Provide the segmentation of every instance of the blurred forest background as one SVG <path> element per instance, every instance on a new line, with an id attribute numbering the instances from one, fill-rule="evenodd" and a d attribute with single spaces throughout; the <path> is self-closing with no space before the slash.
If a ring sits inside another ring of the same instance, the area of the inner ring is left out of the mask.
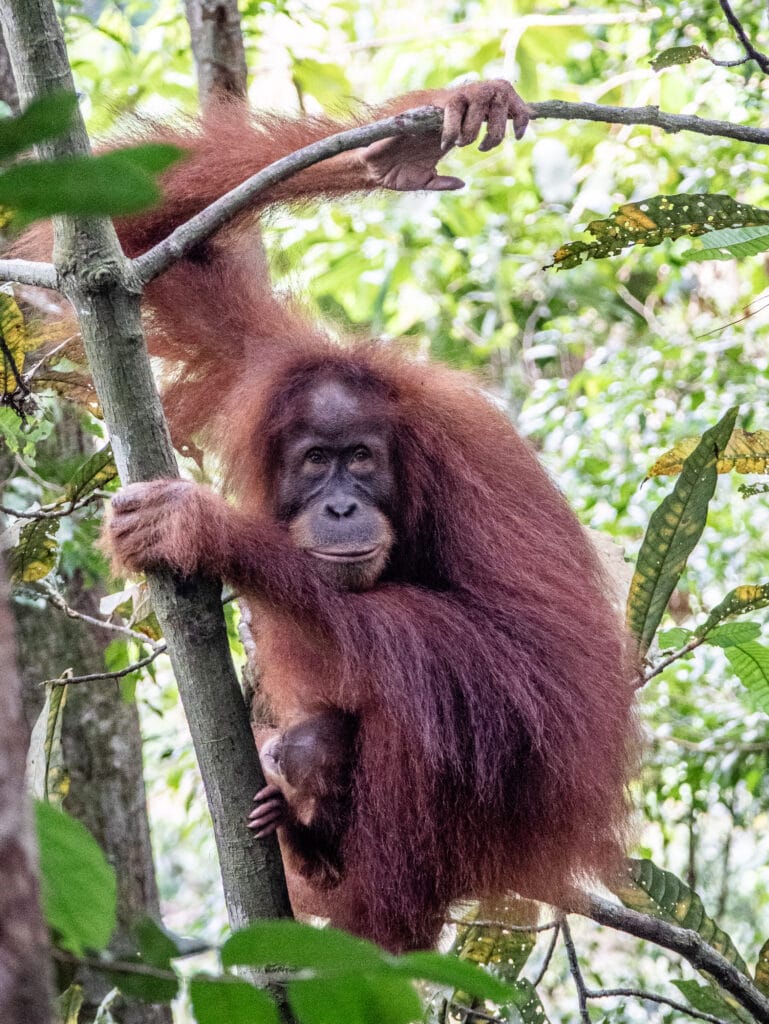
<path id="1" fill-rule="evenodd" d="M 483 375 L 587 525 L 617 542 L 633 562 L 651 513 L 671 486 L 667 477 L 644 480 L 657 457 L 682 439 L 700 435 L 736 404 L 745 430 L 768 429 L 769 289 L 767 257 L 686 263 L 685 238 L 564 269 L 547 268 L 558 248 L 621 204 L 665 193 L 726 193 L 743 202 L 769 208 L 769 152 L 764 146 L 644 127 L 542 119 L 532 123 L 524 140 L 487 153 L 453 151 L 443 165 L 468 181 L 459 194 L 388 195 L 273 214 L 265 236 L 277 282 L 296 291 L 345 330 L 369 330 Z M 527 101 L 561 98 L 632 107 L 658 105 L 666 110 L 760 126 L 769 96 L 769 78 L 746 55 L 717 1 L 532 3 L 485 0 L 391 0 L 386 3 L 247 0 L 241 7 L 252 105 L 291 111 L 344 111 L 357 99 L 372 103 L 410 90 L 484 77 L 508 77 Z M 648 857 L 688 882 L 741 949 L 755 955 L 769 933 L 769 703 L 747 687 L 722 646 L 704 645 L 651 678 L 639 694 L 650 747 L 635 794 L 640 816 L 635 856 Z M 82 752 L 67 765 L 70 801 L 84 801 L 94 758 L 131 758 L 138 707 L 157 881 L 164 920 L 174 931 L 216 942 L 227 924 L 213 842 L 196 765 L 167 660 L 161 656 L 106 694 L 104 683 L 70 689 L 65 737 Z M 83 111 L 94 136 L 106 136 L 136 112 L 162 116 L 197 110 L 198 98 L 187 25 L 178 0 L 84 0 L 60 5 Z M 68 617 L 56 601 L 99 618 L 133 596 L 116 590 L 96 545 L 102 510 L 97 502 L 59 522 L 54 572 L 15 588 L 22 672 L 29 685 L 72 673 L 121 669 L 147 654 L 146 644 Z M 665 626 L 693 629 L 732 587 L 769 580 L 769 512 L 762 488 L 743 489 L 750 476 L 721 475 L 706 528 L 673 597 Z M 56 500 L 77 466 L 103 443 L 100 420 L 51 392 L 25 425 L 9 408 L 0 408 L 5 507 L 19 510 Z M 591 985 L 648 987 L 692 975 L 657 948 L 584 924 L 574 931 Z M 562 949 L 541 992 L 556 1021 L 579 1020 Z M 649 60 L 667 47 L 696 45 L 730 67 L 703 59 L 654 71 Z M 680 1019 L 676 1011 L 631 1000 L 610 1011 L 613 1021 Z M 768 5 L 745 0 L 738 12 L 753 41 L 769 43 Z M 107 815 L 104 805 L 81 814 L 103 841 Z M 759 645 L 766 615 L 756 611 L 751 636 Z M 662 646 L 679 647 L 688 634 L 664 637 Z M 237 650 L 237 610 L 227 612 Z"/>

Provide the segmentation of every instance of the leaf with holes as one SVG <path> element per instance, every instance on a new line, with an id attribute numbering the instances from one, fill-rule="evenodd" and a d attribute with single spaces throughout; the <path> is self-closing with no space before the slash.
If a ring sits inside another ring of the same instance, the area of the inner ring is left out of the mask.
<path id="1" fill-rule="evenodd" d="M 689 887 L 672 873 L 660 868 L 650 860 L 629 859 L 627 883 L 616 888 L 614 892 L 627 907 L 663 920 L 697 932 L 704 940 L 743 974 L 747 974 L 747 966 L 731 939 L 706 912 L 700 897 Z"/>
<path id="2" fill-rule="evenodd" d="M 740 645 L 727 647 L 724 652 L 728 660 L 742 683 L 749 692 L 756 706 L 769 716 L 769 648 L 765 647 L 756 641 L 751 641 Z"/>
<path id="3" fill-rule="evenodd" d="M 44 518 L 26 523 L 21 529 L 19 542 L 10 553 L 9 563 L 11 579 L 14 583 L 27 582 L 34 582 L 42 579 L 52 571 L 56 564 L 58 556 L 58 547 L 55 538 L 60 526 L 60 519 Z"/>
<path id="4" fill-rule="evenodd" d="M 526 963 L 536 943 L 537 935 L 535 931 L 524 931 L 519 928 L 505 927 L 505 924 L 517 926 L 537 921 L 538 913 L 536 907 L 526 900 L 510 897 L 503 906 L 495 906 L 489 915 L 483 903 L 475 903 L 467 907 L 457 928 L 457 935 L 452 952 L 462 960 L 486 967 L 492 967 L 497 975 L 507 982 L 515 981 Z M 494 923 L 487 923 L 485 918 L 492 916 Z"/>
<path id="5" fill-rule="evenodd" d="M 668 48 L 662 51 L 649 60 L 653 71 L 658 72 L 666 68 L 688 64 L 696 60 L 708 56 L 705 48 L 699 45 L 691 45 Z"/>
<path id="6" fill-rule="evenodd" d="M 735 1009 L 733 1002 L 728 1002 L 713 985 L 702 985 L 693 980 L 675 980 L 671 983 L 679 989 L 694 1009 L 734 1024 L 743 1021 L 754 1021 L 750 1015 L 742 1016 Z"/>
<path id="7" fill-rule="evenodd" d="M 641 655 L 645 655 L 666 608 L 671 595 L 704 528 L 710 500 L 715 490 L 717 479 L 716 464 L 731 435 L 738 410 L 732 407 L 716 426 L 705 432 L 695 449 L 686 460 L 673 490 L 652 514 L 638 557 L 628 599 L 627 620 L 629 628 L 637 640 Z"/>
<path id="8" fill-rule="evenodd" d="M 734 471 L 741 474 L 756 473 L 766 473 L 769 469 L 769 431 L 765 430 L 750 432 L 735 428 L 729 441 L 719 457 L 716 467 L 719 474 Z M 699 438 L 685 438 L 657 459 L 647 473 L 646 479 L 666 475 L 675 475 L 681 472 L 685 459 L 693 452 L 699 442 Z"/>
<path id="9" fill-rule="evenodd" d="M 747 613 L 769 605 L 769 584 L 762 584 L 758 585 L 741 585 L 729 592 L 723 600 L 713 609 L 705 622 L 695 630 L 696 635 L 701 636 L 705 635 L 726 618 Z"/>
<path id="10" fill-rule="evenodd" d="M 586 229 L 596 239 L 590 242 L 578 241 L 566 243 L 557 250 L 550 265 L 563 269 L 571 268 L 589 260 L 612 256 L 631 246 L 653 247 L 680 237 L 696 237 L 718 229 L 762 225 L 769 225 L 769 210 L 740 203 L 728 195 L 704 193 L 667 196 L 659 195 L 621 206 L 607 219 L 590 222 Z"/>

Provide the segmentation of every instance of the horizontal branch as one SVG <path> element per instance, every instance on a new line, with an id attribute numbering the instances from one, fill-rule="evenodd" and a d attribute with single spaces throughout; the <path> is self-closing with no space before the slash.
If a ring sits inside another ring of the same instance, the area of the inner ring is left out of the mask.
<path id="1" fill-rule="evenodd" d="M 8 281 L 16 283 L 55 290 L 59 288 L 59 280 L 57 271 L 53 264 L 42 262 L 19 259 L 0 260 L 0 281 Z"/>
<path id="2" fill-rule="evenodd" d="M 704 119 L 694 115 L 685 115 L 666 113 L 655 106 L 635 107 L 617 107 L 599 104 L 552 100 L 528 104 L 533 119 L 587 120 L 587 121 L 656 127 L 670 133 L 685 131 L 711 136 L 716 136 L 763 145 L 769 144 L 769 130 L 718 120 Z"/>
<path id="3" fill-rule="evenodd" d="M 192 248 L 206 240 L 239 213 L 251 206 L 259 195 L 276 184 L 321 161 L 351 150 L 364 147 L 384 139 L 404 134 L 421 134 L 438 130 L 443 122 L 443 110 L 433 107 L 421 107 L 380 121 L 334 134 L 307 146 L 271 164 L 226 194 L 188 221 L 177 228 L 163 241 L 133 261 L 140 283 L 146 284 L 160 274 Z"/>
<path id="4" fill-rule="evenodd" d="M 758 989 L 751 980 L 711 946 L 695 931 L 678 926 L 616 904 L 592 894 L 587 897 L 587 906 L 575 907 L 574 911 L 590 918 L 598 923 L 654 943 L 680 955 L 699 971 L 705 971 L 716 980 L 721 987 L 730 994 L 762 1024 L 769 1024 L 769 1000 Z"/>

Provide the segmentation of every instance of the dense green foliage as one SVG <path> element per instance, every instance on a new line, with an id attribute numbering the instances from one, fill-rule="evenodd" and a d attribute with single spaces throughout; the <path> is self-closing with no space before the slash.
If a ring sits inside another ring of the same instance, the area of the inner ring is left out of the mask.
<path id="1" fill-rule="evenodd" d="M 689 262 L 690 233 L 558 271 L 544 267 L 590 223 L 652 196 L 727 195 L 739 203 L 769 209 L 769 154 L 764 147 L 695 134 L 576 121 L 533 123 L 524 141 L 489 153 L 453 152 L 445 163 L 468 180 L 465 191 L 451 195 L 377 196 L 366 201 L 272 215 L 266 239 L 280 286 L 299 289 L 342 329 L 368 330 L 481 373 L 539 452 L 586 525 L 618 541 L 643 577 L 666 554 L 663 585 L 636 599 L 629 619 L 649 647 L 649 677 L 639 696 L 650 737 L 647 765 L 635 792 L 640 810 L 637 851 L 661 867 L 638 872 L 649 892 L 622 895 L 628 904 L 663 917 L 684 904 L 662 867 L 687 881 L 684 915 L 674 919 L 698 930 L 715 921 L 752 970 L 769 931 L 769 648 L 766 645 L 769 516 L 762 479 L 717 463 L 730 431 L 723 429 L 724 414 L 739 405 L 738 425 L 745 430 L 767 429 L 767 268 L 760 247 L 733 249 L 762 235 L 717 239 L 741 261 Z M 526 100 L 573 99 L 628 106 L 656 104 L 669 111 L 760 125 L 769 87 L 755 62 L 717 67 L 693 47 L 728 61 L 743 56 L 716 0 L 655 6 L 596 0 L 547 8 L 523 0 L 516 4 L 422 2 L 418 19 L 404 0 L 375 11 L 359 3 L 246 3 L 244 27 L 255 103 L 309 111 L 346 107 L 352 95 L 371 102 L 402 91 L 450 82 L 458 76 L 514 75 Z M 166 664 L 161 660 L 123 680 L 127 697 L 137 690 L 145 719 L 148 781 L 166 920 L 177 931 L 201 934 L 217 946 L 225 925 L 200 783 Z M 112 128 L 116 114 L 192 110 L 197 105 L 186 25 L 171 0 L 66 7 L 70 55 L 93 131 Z M 53 462 L 46 455 L 45 436 L 55 429 L 59 399 L 44 396 L 24 427 L 10 409 L 0 409 L 0 431 L 19 460 L 7 484 L 4 503 L 18 509 L 85 501 L 110 483 L 94 463 L 89 470 Z M 658 989 L 670 979 L 692 1005 L 724 1019 L 746 1019 L 693 979 L 669 953 L 585 926 L 574 931 L 588 984 Z M 37 567 L 19 590 L 19 600 L 37 602 L 34 586 L 82 571 L 87 582 L 106 578 L 105 563 L 94 547 L 100 510 L 92 503 L 72 516 L 42 520 L 17 550 Z M 723 436 L 675 482 L 657 475 L 641 486 L 660 453 L 721 423 Z M 538 991 L 553 1020 L 578 1020 L 566 957 L 560 948 Z M 628 999 L 610 1005 L 612 1021 L 681 1020 L 681 1014 Z M 134 587 L 112 601 L 155 639 L 145 597 Z M 130 666 L 149 649 L 134 639 L 115 639 L 108 652 L 109 669 Z M 766 4 L 737 5 L 752 40 L 769 39 Z M 652 515 L 675 485 L 667 506 L 681 511 L 677 548 Z M 199 1021 L 216 1020 L 217 999 L 201 979 L 192 993 Z M 55 372 L 72 375 L 57 390 L 79 397 L 78 359 L 67 352 Z M 29 319 L 18 352 L 53 340 Z M 514 983 L 529 957 L 535 966 L 544 956 L 546 938 L 515 959 Z M 537 996 L 516 988 L 522 1020 L 536 1019 Z M 621 556 L 612 561 L 612 573 L 627 584 Z M 688 49 L 659 61 L 655 72 L 650 61 L 674 47 Z M 679 502 L 683 487 L 694 487 L 694 500 Z M 89 428 L 98 436 L 102 428 L 87 412 Z"/>

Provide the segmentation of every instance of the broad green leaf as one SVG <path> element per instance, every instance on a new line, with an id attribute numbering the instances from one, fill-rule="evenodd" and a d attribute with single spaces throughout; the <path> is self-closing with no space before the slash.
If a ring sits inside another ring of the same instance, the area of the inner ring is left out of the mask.
<path id="1" fill-rule="evenodd" d="M 67 157 L 51 161 L 18 163 L 0 173 L 0 204 L 18 211 L 26 222 L 58 213 L 78 215 L 123 215 L 136 212 L 154 204 L 159 198 L 160 192 L 152 177 L 180 158 L 181 151 L 172 145 L 147 144 L 94 156 Z"/>
<path id="2" fill-rule="evenodd" d="M 39 845 L 42 900 L 45 916 L 49 926 L 57 932 L 62 947 L 77 955 L 87 950 L 102 951 L 107 945 L 116 924 L 116 885 L 115 874 L 95 840 L 79 821 L 43 802 L 35 802 L 37 836 Z"/>
<path id="3" fill-rule="evenodd" d="M 656 54 L 650 61 L 652 69 L 656 72 L 669 67 L 688 64 L 700 58 L 708 56 L 706 50 L 701 45 L 690 45 L 669 48 Z"/>
<path id="4" fill-rule="evenodd" d="M 292 68 L 292 77 L 299 92 L 311 94 L 326 109 L 347 101 L 355 93 L 344 70 L 339 64 L 319 61 L 309 58 L 294 60 Z"/>
<path id="5" fill-rule="evenodd" d="M 304 1024 L 411 1024 L 422 1019 L 423 1013 L 421 1002 L 411 982 L 404 978 L 379 975 L 371 977 L 351 969 L 344 977 L 324 978 L 290 982 L 287 986 L 288 1001 L 296 1017 Z"/>
<path id="6" fill-rule="evenodd" d="M 457 957 L 444 955 L 433 952 L 414 952 L 394 958 L 393 969 L 395 973 L 414 979 L 422 980 L 461 990 L 472 996 L 500 1003 L 508 1002 L 512 995 L 511 987 L 491 975 L 475 964 Z"/>
<path id="7" fill-rule="evenodd" d="M 693 635 L 692 631 L 680 627 L 676 627 L 671 629 L 660 632 L 657 637 L 659 648 L 662 650 L 682 648 L 690 639 Z"/>
<path id="8" fill-rule="evenodd" d="M 620 206 L 608 219 L 590 222 L 586 228 L 596 241 L 575 241 L 566 243 L 557 250 L 550 265 L 565 269 L 575 267 L 586 261 L 616 255 L 629 246 L 651 247 L 685 236 L 699 236 L 716 229 L 769 224 L 769 210 L 740 203 L 728 195 L 704 193 L 667 196 L 660 195 Z"/>
<path id="9" fill-rule="evenodd" d="M 0 120 L 0 160 L 4 160 L 30 148 L 34 145 L 61 136 L 70 127 L 77 104 L 77 97 L 71 93 L 56 93 L 41 97 L 31 102 L 21 115 Z"/>
<path id="10" fill-rule="evenodd" d="M 39 520 L 31 520 L 22 527 L 18 544 L 10 551 L 9 563 L 11 579 L 14 583 L 27 582 L 34 582 L 42 579 L 52 571 L 56 564 L 58 553 L 58 548 L 55 538 L 61 522 L 58 518 L 44 518 Z"/>
<path id="11" fill-rule="evenodd" d="M 704 433 L 700 442 L 686 461 L 673 490 L 652 514 L 639 554 L 629 593 L 627 616 L 628 626 L 637 640 L 641 656 L 647 651 L 673 591 L 704 528 L 709 502 L 715 490 L 717 479 L 716 462 L 732 433 L 738 409 L 732 407 L 715 427 Z"/>
<path id="12" fill-rule="evenodd" d="M 729 592 L 726 596 L 711 612 L 707 619 L 695 632 L 701 636 L 711 631 L 715 626 L 726 618 L 750 612 L 769 605 L 769 583 L 759 585 L 742 585 Z"/>
<path id="13" fill-rule="evenodd" d="M 713 628 L 707 635 L 707 643 L 719 647 L 726 648 L 748 643 L 761 635 L 761 625 L 753 622 L 734 622 Z"/>
<path id="14" fill-rule="evenodd" d="M 769 431 L 763 430 L 750 432 L 735 428 L 726 446 L 720 455 L 716 467 L 719 474 L 734 471 L 741 474 L 758 473 L 766 473 L 769 468 Z M 647 478 L 665 475 L 674 475 L 680 473 L 685 459 L 693 452 L 699 442 L 699 438 L 685 438 L 657 459 L 647 473 Z"/>
<path id="15" fill-rule="evenodd" d="M 55 1014 L 58 1024 L 78 1024 L 79 1015 L 83 1000 L 83 990 L 81 985 L 75 984 L 71 984 L 55 1001 Z"/>
<path id="16" fill-rule="evenodd" d="M 19 379 L 23 371 L 27 339 L 27 334 L 23 316 L 13 296 L 0 289 L 0 334 L 4 344 L 0 349 L 0 396 L 12 394 L 19 385 Z"/>
<path id="17" fill-rule="evenodd" d="M 509 983 L 517 979 L 536 944 L 537 936 L 536 931 L 525 931 L 518 927 L 505 927 L 505 923 L 518 926 L 537 921 L 538 908 L 527 900 L 510 898 L 503 905 L 495 908 L 489 913 L 483 902 L 469 905 L 462 915 L 461 923 L 457 923 L 457 936 L 452 950 L 461 960 L 480 965 L 493 967 L 496 974 Z M 487 917 L 494 919 L 494 924 L 482 923 Z"/>
<path id="18" fill-rule="evenodd" d="M 736 1022 L 743 1021 L 753 1023 L 754 1018 L 739 1007 L 738 1002 L 730 997 L 717 984 L 701 985 L 694 980 L 688 981 L 674 981 L 673 983 L 686 997 L 694 1009 L 703 1014 L 710 1014 L 723 1020 Z"/>
<path id="19" fill-rule="evenodd" d="M 731 939 L 706 912 L 699 896 L 674 874 L 658 867 L 650 860 L 629 859 L 627 883 L 614 889 L 615 893 L 627 907 L 697 932 L 709 945 L 715 949 L 742 973 L 747 974 L 747 966 Z"/>
<path id="20" fill-rule="evenodd" d="M 169 933 L 149 917 L 143 917 L 136 926 L 134 932 L 138 948 L 138 955 L 125 955 L 120 958 L 130 962 L 145 964 L 173 974 L 172 959 L 179 954 L 179 949 Z M 110 979 L 126 996 L 152 1003 L 170 1002 L 177 994 L 179 987 L 178 978 L 159 978 L 145 975 L 114 971 L 109 973 Z"/>
<path id="21" fill-rule="evenodd" d="M 727 228 L 706 233 L 702 238 L 701 244 L 686 251 L 681 257 L 684 262 L 701 262 L 712 260 L 740 259 L 760 254 L 769 249 L 769 227 L 762 224 L 752 226 Z"/>
<path id="22" fill-rule="evenodd" d="M 198 974 L 189 981 L 189 992 L 196 1024 L 279 1024 L 280 1018 L 275 1002 L 268 992 L 257 988 L 245 981 L 232 976 L 214 977 Z"/>
<path id="23" fill-rule="evenodd" d="M 86 462 L 82 464 L 68 482 L 65 495 L 62 501 L 75 504 L 96 490 L 101 489 L 117 477 L 117 469 L 114 462 L 111 446 L 108 444 L 102 449 L 93 454 Z"/>
<path id="24" fill-rule="evenodd" d="M 317 928 L 291 920 L 260 921 L 233 934 L 224 944 L 221 951 L 222 962 L 225 967 L 240 965 L 260 966 L 277 965 L 285 968 L 302 969 L 308 968 L 335 973 L 387 970 L 388 957 L 373 944 L 333 928 Z"/>
<path id="25" fill-rule="evenodd" d="M 761 948 L 758 955 L 755 973 L 755 984 L 764 995 L 769 997 L 769 940 L 767 940 Z"/>
<path id="26" fill-rule="evenodd" d="M 513 1003 L 521 1018 L 522 1024 L 549 1024 L 549 1019 L 547 1015 L 536 990 L 528 979 L 520 978 L 513 984 Z"/>
<path id="27" fill-rule="evenodd" d="M 769 716 L 769 648 L 765 647 L 756 641 L 751 641 L 737 646 L 727 647 L 724 652 L 741 682 L 749 692 L 756 706 Z"/>

